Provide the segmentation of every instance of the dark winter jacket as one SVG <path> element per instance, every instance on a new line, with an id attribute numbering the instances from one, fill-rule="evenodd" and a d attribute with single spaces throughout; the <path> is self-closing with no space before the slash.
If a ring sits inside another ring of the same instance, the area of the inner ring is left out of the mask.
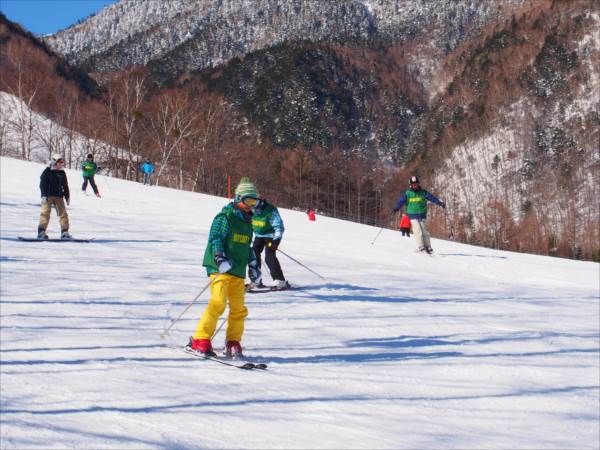
<path id="1" fill-rule="evenodd" d="M 52 196 L 59 197 L 63 197 L 68 200 L 70 199 L 70 195 L 67 178 L 66 174 L 64 170 L 55 170 L 47 167 L 43 172 L 40 178 L 40 189 L 42 198 Z"/>
<path id="2" fill-rule="evenodd" d="M 427 201 L 430 201 L 445 208 L 445 204 L 432 194 L 423 189 L 420 188 L 415 190 L 410 189 L 403 194 L 398 201 L 393 211 L 399 211 L 407 202 L 406 212 L 410 219 L 422 219 L 426 218 L 427 212 Z"/>

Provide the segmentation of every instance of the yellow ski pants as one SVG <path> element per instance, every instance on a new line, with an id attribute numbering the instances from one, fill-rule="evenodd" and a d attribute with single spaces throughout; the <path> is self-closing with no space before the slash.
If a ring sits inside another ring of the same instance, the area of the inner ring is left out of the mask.
<path id="1" fill-rule="evenodd" d="M 229 311 L 226 336 L 226 340 L 232 340 L 240 342 L 244 331 L 244 319 L 248 316 L 248 311 L 244 304 L 245 290 L 245 279 L 228 274 L 213 274 L 209 277 L 212 279 L 211 288 L 211 297 L 193 335 L 194 339 L 211 339 L 215 331 L 218 320 L 225 310 L 228 300 L 229 302 Z"/>

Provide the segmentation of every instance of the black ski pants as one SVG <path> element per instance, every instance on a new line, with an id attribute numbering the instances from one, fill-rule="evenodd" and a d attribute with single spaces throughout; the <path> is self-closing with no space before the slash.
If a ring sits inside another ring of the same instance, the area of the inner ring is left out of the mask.
<path id="1" fill-rule="evenodd" d="M 273 241 L 271 238 L 255 237 L 253 245 L 253 249 L 257 259 L 258 267 L 261 268 L 261 259 L 262 251 L 265 250 L 265 261 L 273 280 L 285 280 L 281 267 L 276 255 L 276 250 L 267 245 Z"/>
<path id="2" fill-rule="evenodd" d="M 86 191 L 88 183 L 88 180 L 95 194 L 98 194 L 98 189 L 95 183 L 94 179 L 94 175 L 90 175 L 92 176 L 83 176 L 83 180 L 82 191 Z"/>

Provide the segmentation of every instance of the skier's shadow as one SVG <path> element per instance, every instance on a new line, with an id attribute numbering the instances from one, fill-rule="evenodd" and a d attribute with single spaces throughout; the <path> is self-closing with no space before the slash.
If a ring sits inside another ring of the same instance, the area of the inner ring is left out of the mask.
<path id="1" fill-rule="evenodd" d="M 379 362 L 406 360 L 419 360 L 457 357 L 461 357 L 465 355 L 460 352 L 455 352 L 449 351 L 447 352 L 435 352 L 431 353 L 419 352 L 386 352 L 359 354 L 341 354 L 319 355 L 292 357 L 256 357 L 248 358 L 249 361 L 253 361 L 260 362 L 264 360 L 270 363 L 290 364 L 291 363 L 305 363 L 310 364 L 328 362 L 363 363 L 381 361 Z"/>
<path id="2" fill-rule="evenodd" d="M 171 243 L 176 241 L 174 240 L 147 239 L 99 239 L 91 238 L 87 244 L 100 243 L 106 244 L 107 243 Z M 0 240 L 8 241 L 23 242 L 17 238 L 13 237 L 0 237 Z"/>
<path id="3" fill-rule="evenodd" d="M 323 284 L 313 284 L 305 286 L 301 286 L 296 289 L 305 290 L 318 290 L 322 289 L 339 290 L 362 291 L 377 291 L 377 288 L 361 286 L 349 284 L 333 283 L 325 283 Z"/>
<path id="4" fill-rule="evenodd" d="M 508 259 L 508 257 L 504 256 L 486 255 L 474 254 L 454 253 L 440 253 L 439 256 L 455 256 L 472 257 L 485 258 L 504 259 Z"/>
<path id="5" fill-rule="evenodd" d="M 9 207 L 13 207 L 20 208 L 30 206 L 39 207 L 41 206 L 39 202 L 37 203 L 18 203 L 4 202 L 0 202 L 0 206 Z"/>
<path id="6" fill-rule="evenodd" d="M 171 240 L 149 239 L 94 239 L 89 243 L 170 243 L 175 242 L 175 240 Z"/>

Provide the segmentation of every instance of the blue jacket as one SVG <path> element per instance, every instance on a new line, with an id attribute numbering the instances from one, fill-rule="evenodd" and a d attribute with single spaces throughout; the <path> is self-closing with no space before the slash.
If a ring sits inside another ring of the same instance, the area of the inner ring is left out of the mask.
<path id="1" fill-rule="evenodd" d="M 424 193 L 424 197 L 428 200 L 440 206 L 445 207 L 444 203 L 436 197 L 424 189 L 419 189 Z M 398 211 L 404 206 L 407 201 L 407 194 L 408 193 L 404 192 L 397 202 L 396 207 L 395 205 L 394 211 Z M 417 214 L 408 214 L 410 219 L 425 219 L 427 214 L 426 210 L 425 212 Z"/>
<path id="2" fill-rule="evenodd" d="M 149 162 L 145 162 L 141 165 L 141 169 L 143 173 L 149 174 L 154 173 L 155 169 L 153 164 Z"/>

